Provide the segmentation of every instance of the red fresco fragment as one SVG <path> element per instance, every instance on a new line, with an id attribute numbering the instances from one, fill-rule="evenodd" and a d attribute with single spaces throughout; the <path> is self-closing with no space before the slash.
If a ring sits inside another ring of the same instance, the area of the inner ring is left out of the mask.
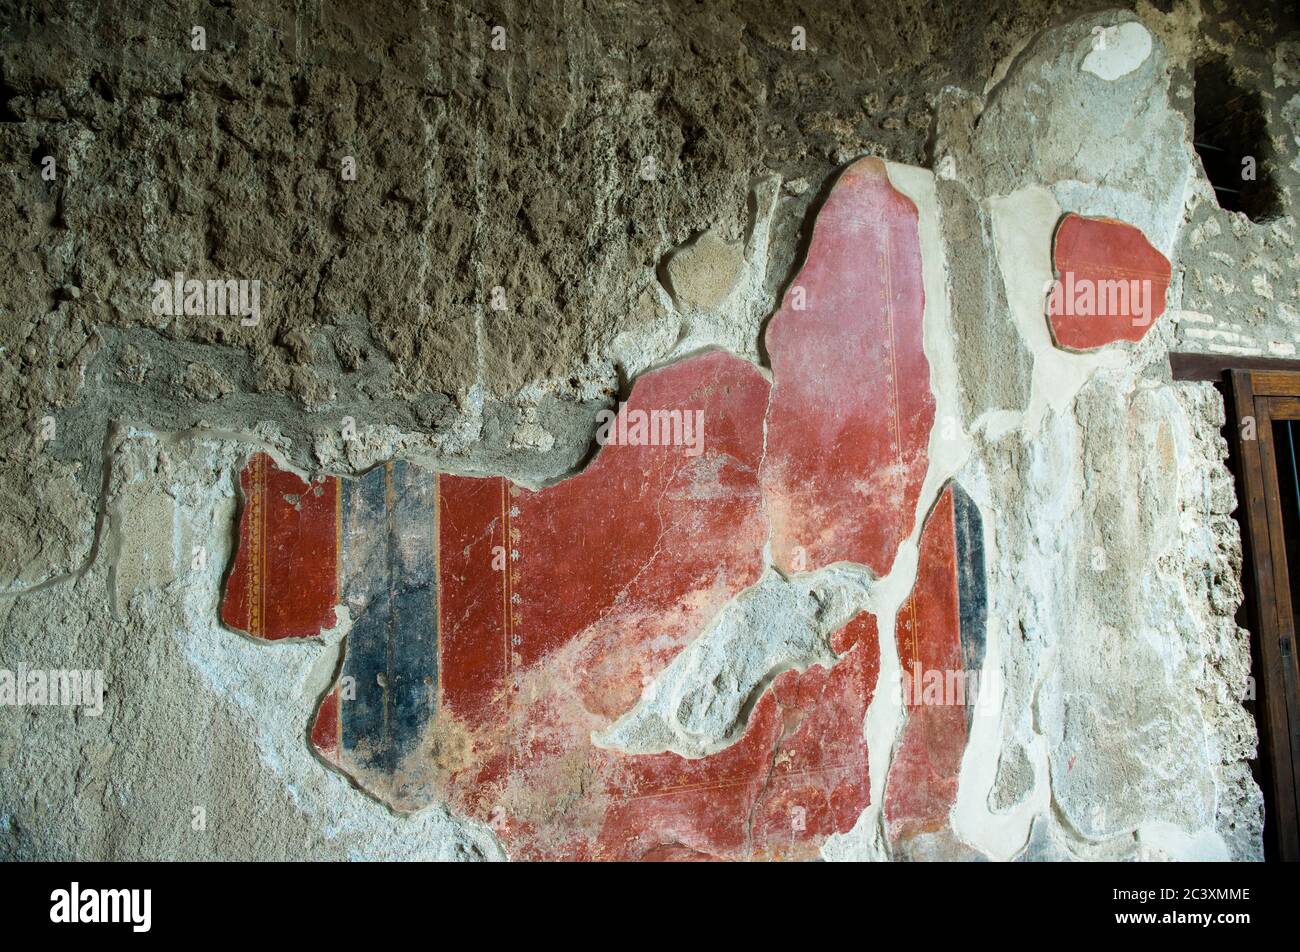
<path id="1" fill-rule="evenodd" d="M 767 787 L 755 810 L 754 836 L 758 853 L 772 859 L 811 858 L 828 835 L 847 832 L 870 803 L 868 754 L 863 728 L 879 669 L 878 642 L 874 617 L 864 613 L 835 634 L 835 647 L 849 646 L 834 668 L 813 667 L 802 673 L 785 672 L 774 681 L 771 693 L 783 717 L 783 733 L 775 751 Z"/>
<path id="2" fill-rule="evenodd" d="M 494 709 L 504 710 L 509 669 L 508 629 L 505 619 L 507 601 L 506 573 L 500 569 L 511 555 L 506 534 L 510 501 L 508 481 L 498 478 L 475 478 L 444 475 L 439 477 L 439 631 L 442 666 L 441 701 L 447 711 L 470 720 L 486 720 Z"/>
<path id="3" fill-rule="evenodd" d="M 928 442 L 935 411 L 923 341 L 924 288 L 916 206 L 890 184 L 883 161 L 864 158 L 843 172 L 818 215 L 806 261 L 764 335 L 775 381 L 769 420 L 769 448 L 762 474 L 773 528 L 772 553 L 776 565 L 786 572 L 812 570 L 841 560 L 866 565 L 880 576 L 889 570 L 899 543 L 909 535 L 928 462 Z"/>
<path id="4" fill-rule="evenodd" d="M 500 702 L 510 670 L 536 664 L 580 636 L 607 643 L 600 654 L 616 651 L 621 642 L 637 644 L 628 660 L 645 667 L 638 673 L 621 666 L 609 676 L 636 684 L 629 703 L 599 692 L 620 713 L 640 696 L 640 674 L 663 667 L 677 649 L 647 647 L 643 641 L 679 639 L 695 631 L 733 595 L 758 579 L 766 527 L 756 480 L 769 385 L 752 365 L 718 351 L 654 372 L 638 381 L 622 414 L 665 409 L 702 410 L 705 446 L 697 456 L 682 446 L 605 446 L 583 473 L 536 493 L 501 480 L 442 476 L 440 492 L 444 702 L 460 715 L 481 715 L 492 701 Z M 487 573 L 494 545 L 507 555 L 505 572 Z M 598 666 L 589 672 L 593 680 L 603 675 Z"/>
<path id="5" fill-rule="evenodd" d="M 337 689 L 332 689 L 322 698 L 311 733 L 311 743 L 315 749 L 332 762 L 336 760 L 339 744 L 339 697 Z"/>
<path id="6" fill-rule="evenodd" d="M 869 779 L 862 727 L 875 679 L 876 644 L 873 640 L 852 646 L 852 654 L 830 670 L 818 667 L 781 675 L 779 688 L 762 696 L 740 741 L 711 756 L 691 761 L 670 753 L 635 757 L 589 747 L 580 760 L 591 790 L 585 799 L 551 815 L 549 826 L 516 818 L 508 793 L 496 830 L 517 858 L 627 860 L 676 858 L 789 859 L 812 858 L 827 834 L 848 831 L 869 803 Z M 543 747 L 519 751 L 510 779 L 532 791 L 529 805 L 535 808 L 548 792 L 563 800 L 563 751 L 542 756 Z M 528 731 L 545 730 L 545 715 L 528 718 Z"/>
<path id="7" fill-rule="evenodd" d="M 767 527 L 757 481 L 769 384 L 751 364 L 717 351 L 662 369 L 639 379 L 621 415 L 672 409 L 704 412 L 704 443 L 698 454 L 686 446 L 605 445 L 583 473 L 536 493 L 500 480 L 442 479 L 440 563 L 444 709 L 464 721 L 472 749 L 491 753 L 484 766 L 456 778 L 466 809 L 497 818 L 500 834 L 524 856 L 624 856 L 668 843 L 712 853 L 740 847 L 739 803 L 753 799 L 756 772 L 771 748 L 757 745 L 745 770 L 746 752 L 763 735 L 761 726 L 719 758 L 693 762 L 671 755 L 632 758 L 594 748 L 589 738 L 633 705 L 644 687 L 728 600 L 759 579 Z M 668 804 L 674 817 L 691 796 L 701 801 L 694 828 L 659 834 L 653 817 Z M 506 541 L 506 571 L 486 574 L 490 547 Z M 642 839 L 628 839 L 616 820 L 623 814 L 643 817 Z M 604 808 L 588 813 L 570 804 L 579 786 Z M 568 813 L 548 827 L 528 818 L 564 808 Z"/>
<path id="8" fill-rule="evenodd" d="M 956 567 L 953 489 L 947 487 L 925 525 L 921 536 L 917 576 L 912 593 L 897 614 L 896 635 L 903 678 L 912 682 L 904 687 L 907 715 L 906 726 L 887 778 L 884 813 L 889 837 L 894 844 L 921 833 L 943 829 L 956 798 L 958 776 L 967 738 L 967 708 L 953 695 L 932 694 L 933 671 L 942 679 L 939 690 L 947 688 L 949 672 L 964 674 Z"/>
<path id="9" fill-rule="evenodd" d="M 865 159 L 846 170 L 822 209 L 801 277 L 807 308 L 797 309 L 790 294 L 766 333 L 775 387 L 751 364 L 722 352 L 706 353 L 640 377 L 619 417 L 650 410 L 704 411 L 703 451 L 677 445 L 605 445 L 582 473 L 536 492 L 501 479 L 438 475 L 435 492 L 437 627 L 436 714 L 402 773 L 400 788 L 489 824 L 517 858 L 617 859 L 812 858 L 828 835 L 849 830 L 871 800 L 864 723 L 880 662 L 874 618 L 860 615 L 833 637 L 838 664 L 782 673 L 758 700 L 739 741 L 695 761 L 673 754 L 631 755 L 595 747 L 590 738 L 635 705 L 642 691 L 730 600 L 759 579 L 771 519 L 773 559 L 788 571 L 848 560 L 884 572 L 913 525 L 934 409 L 922 339 L 923 296 L 916 208 L 889 184 L 882 162 Z M 320 493 L 255 456 L 242 476 L 247 501 L 222 615 L 227 624 L 264 637 L 307 636 L 334 622 L 340 520 L 337 484 Z M 927 665 L 958 640 L 950 494 L 946 494 L 947 550 L 932 540 L 940 514 L 927 527 L 911 617 L 928 621 L 920 646 Z M 907 777 L 928 783 L 888 808 L 897 823 L 931 823 L 930 773 L 948 774 L 950 729 L 937 725 L 938 759 L 912 750 Z M 323 698 L 310 740 L 322 757 L 346 770 L 348 704 L 334 688 Z M 923 714 L 910 721 L 904 746 L 928 743 Z M 269 615 L 265 592 L 284 599 Z"/>
<path id="10" fill-rule="evenodd" d="M 335 624 L 334 607 L 338 600 L 336 553 L 337 478 L 327 477 L 308 484 L 295 474 L 276 467 L 268 455 L 255 455 L 241 473 L 242 503 L 239 528 L 239 541 L 221 609 L 221 619 L 227 626 L 267 640 L 314 636 Z"/>
<path id="11" fill-rule="evenodd" d="M 732 596 L 719 599 L 715 593 L 746 587 L 758 579 L 767 526 L 757 482 L 769 385 L 753 366 L 720 351 L 656 371 L 638 380 L 621 414 L 668 409 L 701 410 L 705 444 L 697 456 L 684 446 L 605 446 L 582 474 L 538 492 L 518 491 L 518 516 L 510 514 L 510 530 L 520 530 L 521 557 L 511 563 L 511 592 L 525 594 L 513 632 L 522 632 L 518 662 L 528 666 L 567 644 L 575 636 L 598 625 L 597 637 L 629 639 L 625 627 L 649 626 L 636 643 L 663 637 L 670 612 L 686 610 L 698 618 L 686 621 L 691 635 Z M 666 664 L 677 651 L 641 653 L 637 655 L 656 669 Z M 692 593 L 708 593 L 704 602 L 683 607 L 683 600 Z"/>
<path id="12" fill-rule="evenodd" d="M 1139 229 L 1122 221 L 1066 214 L 1059 224 L 1054 238 L 1053 257 L 1057 280 L 1048 302 L 1049 321 L 1057 347 L 1084 351 L 1123 340 L 1133 342 L 1140 341 L 1163 311 L 1172 268 L 1168 260 L 1150 244 Z"/>

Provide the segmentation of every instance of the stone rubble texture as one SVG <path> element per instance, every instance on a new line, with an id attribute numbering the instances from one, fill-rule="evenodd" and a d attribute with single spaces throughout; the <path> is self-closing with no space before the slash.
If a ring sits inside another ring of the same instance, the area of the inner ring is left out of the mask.
<path id="1" fill-rule="evenodd" d="M 768 345 L 844 166 L 869 154 L 914 209 L 924 289 L 923 344 L 934 420 L 917 420 L 927 464 L 903 508 L 896 552 L 872 559 L 830 548 L 796 573 L 779 546 L 724 548 L 749 568 L 651 655 L 623 650 L 621 671 L 682 669 L 663 688 L 681 696 L 745 669 L 751 649 L 820 599 L 836 622 L 780 663 L 738 735 L 730 715 L 669 737 L 623 728 L 613 747 L 671 765 L 750 756 L 747 739 L 799 719 L 826 696 L 848 699 L 845 755 L 863 766 L 829 812 L 807 817 L 813 845 L 779 849 L 798 778 L 783 775 L 756 823 L 773 855 L 851 859 L 1260 859 L 1262 803 L 1249 769 L 1256 735 L 1246 708 L 1247 636 L 1235 623 L 1242 555 L 1214 388 L 1169 380 L 1169 350 L 1289 356 L 1300 338 L 1294 203 L 1300 182 L 1300 40 L 1271 4 L 1157 3 L 1085 14 L 1086 3 L 1005 0 L 966 16 L 887 2 L 866 18 L 852 5 L 615 4 L 592 10 L 446 4 L 183 5 L 177 14 L 125 1 L 5 4 L 0 24 L 0 151 L 3 155 L 0 383 L 7 406 L 0 443 L 0 664 L 105 669 L 105 714 L 0 707 L 0 858 L 519 858 L 573 847 L 519 836 L 456 795 L 396 813 L 312 752 L 308 733 L 343 664 L 352 614 L 346 599 L 320 636 L 266 643 L 221 624 L 225 574 L 236 563 L 241 470 L 260 451 L 307 479 L 354 479 L 392 460 L 527 493 L 572 491 L 595 466 L 595 413 L 710 347 L 751 362 L 781 390 L 781 364 Z M 921 762 L 946 759 L 920 833 L 900 842 L 893 776 L 918 760 L 896 697 L 905 663 L 897 625 L 924 571 L 925 519 L 955 479 L 982 515 L 988 603 L 984 661 L 991 714 L 971 718 L 957 766 L 942 745 L 920 744 Z M 1075 354 L 1055 347 L 1043 305 L 1055 227 L 1064 213 L 1130 223 L 1172 264 L 1166 312 L 1140 341 Z M 1266 106 L 1284 214 L 1264 223 L 1219 209 L 1192 148 L 1193 66 L 1205 55 L 1224 56 Z M 261 280 L 263 321 L 153 315 L 148 288 L 173 272 Z M 677 847 L 646 842 L 651 858 L 688 858 L 715 846 L 706 797 L 656 818 L 624 813 L 625 833 L 694 817 Z M 636 708 L 636 692 L 600 693 L 602 731 Z M 1092 61 L 1094 28 L 1115 31 L 1123 56 Z M 795 763 L 810 739 L 796 727 L 779 741 Z M 206 25 L 208 50 L 189 49 L 189 24 Z M 507 52 L 487 46 L 495 23 L 509 26 Z M 794 23 L 807 27 L 809 50 L 789 51 Z M 838 381 L 797 378 L 831 399 Z M 40 178 L 44 154 L 57 157 L 57 179 Z M 357 180 L 340 180 L 342 157 L 356 158 Z"/>

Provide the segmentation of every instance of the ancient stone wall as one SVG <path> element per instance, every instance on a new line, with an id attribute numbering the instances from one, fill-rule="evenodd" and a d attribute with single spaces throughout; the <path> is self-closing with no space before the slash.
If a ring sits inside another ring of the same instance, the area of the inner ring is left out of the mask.
<path id="1" fill-rule="evenodd" d="M 851 3 L 151 3 L 6 2 L 0 27 L 0 400 L 0 672 L 101 672 L 101 705 L 0 702 L 0 858 L 1261 859 L 1248 637 L 1239 626 L 1241 547 L 1217 390 L 1170 378 L 1170 351 L 1294 357 L 1300 329 L 1296 203 L 1300 194 L 1300 27 L 1293 4 L 1173 0 L 1099 12 L 1072 2 Z"/>

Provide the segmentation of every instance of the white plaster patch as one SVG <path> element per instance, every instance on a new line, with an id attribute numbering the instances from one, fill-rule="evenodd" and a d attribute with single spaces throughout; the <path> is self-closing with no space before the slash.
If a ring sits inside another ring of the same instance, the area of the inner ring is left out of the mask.
<path id="1" fill-rule="evenodd" d="M 997 779 L 1002 747 L 1004 719 L 1014 720 L 1019 712 L 1009 708 L 1004 672 L 1010 652 L 1002 646 L 1003 635 L 1017 620 L 1001 616 L 1002 603 L 997 598 L 989 604 L 986 628 L 985 671 L 993 675 L 981 682 L 981 691 L 988 689 L 992 694 L 980 698 L 976 717 L 972 719 L 969 739 L 962 760 L 957 799 L 951 816 L 956 835 L 995 861 L 1009 861 L 1022 851 L 1029 840 L 1035 818 L 1050 811 L 1050 770 L 1047 740 L 1041 733 L 1021 738 L 1032 779 L 1024 796 L 1009 809 L 998 811 L 992 807 L 992 791 Z M 992 507 L 987 475 L 979 465 L 964 470 L 959 480 L 981 509 L 987 565 L 996 565 L 1000 558 L 999 520 Z"/>
<path id="2" fill-rule="evenodd" d="M 1066 413 L 1076 394 L 1097 369 L 1122 367 L 1127 359 L 1119 348 L 1103 348 L 1095 352 L 1076 354 L 1056 348 L 1045 313 L 1046 292 L 1055 274 L 1051 258 L 1052 236 L 1063 211 L 1049 191 L 1035 186 L 989 200 L 997 262 L 1003 280 L 1006 298 L 1022 339 L 1034 357 L 1030 404 L 1022 419 L 1029 432 L 1035 431 L 1047 412 Z"/>
<path id="3" fill-rule="evenodd" d="M 1191 148 L 1187 118 L 1171 106 L 1166 53 L 1141 24 L 1130 22 L 1112 26 L 1091 18 L 1057 30 L 1044 31 L 1026 50 L 998 89 L 991 94 L 974 136 L 972 170 L 982 171 L 984 181 L 974 187 L 985 196 L 1007 195 L 1034 184 L 1051 188 L 1063 208 L 1083 214 L 1118 218 L 1141 229 L 1151 243 L 1170 258 L 1189 195 L 1198 185 L 1209 192 Z M 1071 129 L 1067 136 L 1044 134 L 1045 130 Z M 1105 82 L 1102 76 L 1128 76 L 1121 82 Z"/>
<path id="4" fill-rule="evenodd" d="M 1136 833 L 1139 845 L 1138 859 L 1142 861 L 1216 862 L 1225 862 L 1233 859 L 1222 838 L 1213 830 L 1207 829 L 1189 833 L 1172 824 L 1161 821 L 1142 824 Z"/>
<path id="5" fill-rule="evenodd" d="M 1114 81 L 1136 70 L 1150 56 L 1153 46 L 1151 34 L 1139 23 L 1130 21 L 1113 27 L 1096 28 L 1092 36 L 1092 49 L 1083 60 L 1082 69 L 1107 81 Z"/>
<path id="6" fill-rule="evenodd" d="M 652 754 L 670 751 L 687 758 L 703 758 L 732 744 L 744 733 L 751 703 L 779 674 L 792 669 L 802 671 L 815 663 L 830 667 L 838 661 L 829 643 L 832 635 L 862 611 L 870 610 L 871 576 L 864 568 L 849 566 L 832 566 L 788 580 L 769 570 L 760 581 L 726 605 L 706 631 L 691 643 L 646 688 L 637 704 L 607 729 L 592 735 L 594 745 L 635 754 Z"/>
<path id="7" fill-rule="evenodd" d="M 1145 193 L 1134 189 L 1126 182 L 1117 187 L 1095 182 L 1087 182 L 1071 179 L 1051 183 L 1050 190 L 1063 210 L 1085 216 L 1114 218 L 1138 228 L 1152 245 L 1172 261 L 1182 223 L 1181 210 L 1192 181 L 1189 174 L 1182 178 L 1181 189 L 1173 187 L 1176 183 L 1166 182 L 1170 187 L 1167 191 Z"/>

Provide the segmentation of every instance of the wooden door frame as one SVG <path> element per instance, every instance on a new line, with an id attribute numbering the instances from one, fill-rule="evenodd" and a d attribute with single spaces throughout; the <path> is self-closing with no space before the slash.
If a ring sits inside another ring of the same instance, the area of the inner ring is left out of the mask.
<path id="1" fill-rule="evenodd" d="M 1300 778 L 1300 675 L 1295 652 L 1296 634 L 1282 520 L 1283 516 L 1272 427 L 1274 420 L 1300 419 L 1300 371 L 1232 369 L 1227 373 L 1230 402 L 1228 427 L 1238 483 L 1239 515 L 1243 538 L 1243 584 L 1256 687 L 1256 719 L 1260 737 L 1260 775 L 1265 797 L 1265 837 L 1268 857 L 1286 861 L 1300 861 Z"/>

